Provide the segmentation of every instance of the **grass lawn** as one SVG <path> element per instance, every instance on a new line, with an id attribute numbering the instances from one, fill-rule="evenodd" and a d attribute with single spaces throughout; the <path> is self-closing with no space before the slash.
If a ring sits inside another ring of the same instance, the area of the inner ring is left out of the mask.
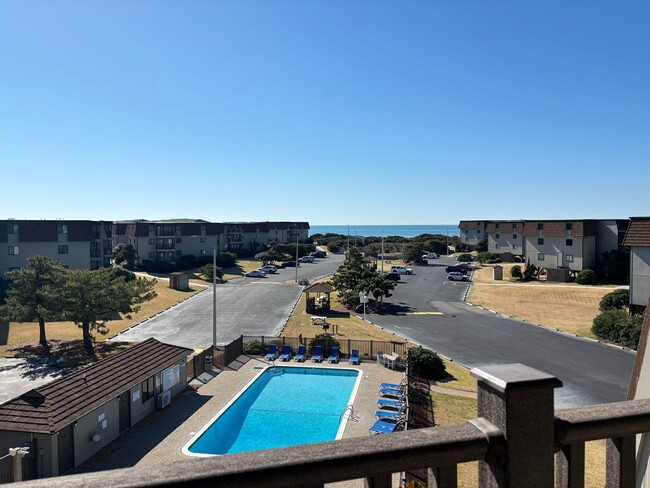
<path id="1" fill-rule="evenodd" d="M 203 288 L 197 288 L 184 292 L 170 289 L 167 281 L 158 281 L 155 286 L 157 297 L 150 301 L 143 304 L 141 309 L 138 313 L 132 314 L 132 318 L 128 319 L 123 317 L 118 320 L 111 320 L 106 324 L 109 331 L 107 335 L 96 335 L 95 339 L 99 342 L 133 325 L 138 322 L 163 310 L 200 291 Z M 0 328 L 6 328 L 0 331 L 0 337 L 7 337 L 6 344 L 0 344 L 0 356 L 11 356 L 16 353 L 8 350 L 13 346 L 30 343 L 38 342 L 39 334 L 38 323 L 24 323 L 11 322 L 7 323 L 0 323 Z M 47 322 L 46 327 L 46 333 L 48 340 L 79 340 L 83 337 L 81 330 L 73 322 Z"/>
<path id="2" fill-rule="evenodd" d="M 338 325 L 338 333 L 334 336 L 338 339 L 350 339 L 405 342 L 405 339 L 383 330 L 356 317 L 354 312 L 340 311 L 333 310 L 327 315 L 329 323 Z M 306 298 L 303 294 L 293 314 L 281 334 L 288 337 L 297 337 L 301 334 L 305 337 L 311 338 L 318 334 L 323 333 L 323 329 L 319 326 L 311 325 L 310 320 L 311 315 L 306 313 Z M 332 308 L 341 308 L 340 303 L 337 299 L 337 294 L 333 292 L 331 303 Z M 328 332 L 332 333 L 332 327 Z"/>
<path id="3" fill-rule="evenodd" d="M 496 281 L 492 280 L 492 267 L 485 267 L 475 272 L 472 290 L 468 298 L 468 302 L 514 317 L 586 337 L 595 337 L 591 331 L 592 319 L 599 313 L 598 306 L 601 298 L 613 290 L 613 286 L 583 286 L 570 283 L 558 283 L 536 282 L 522 283 L 508 280 L 509 270 L 514 264 L 505 263 L 504 268 L 504 281 Z"/>

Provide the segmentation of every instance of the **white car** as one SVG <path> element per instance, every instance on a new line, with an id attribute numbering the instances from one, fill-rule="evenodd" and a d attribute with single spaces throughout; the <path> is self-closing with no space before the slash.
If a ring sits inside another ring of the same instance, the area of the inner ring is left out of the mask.
<path id="1" fill-rule="evenodd" d="M 448 273 L 447 279 L 451 281 L 469 281 L 469 278 L 470 279 L 468 275 L 465 275 L 459 272 L 452 272 Z"/>
<path id="2" fill-rule="evenodd" d="M 265 277 L 266 275 L 266 273 L 265 272 L 258 269 L 259 270 L 254 270 L 246 273 L 245 276 L 248 277 Z"/>
<path id="3" fill-rule="evenodd" d="M 312 256 L 304 256 L 300 258 L 299 259 L 298 261 L 302 263 L 314 263 L 314 257 Z"/>
<path id="4" fill-rule="evenodd" d="M 395 272 L 401 275 L 401 274 L 405 274 L 409 275 L 413 273 L 413 272 L 412 268 L 403 266 L 392 266 L 390 272 Z"/>
<path id="5" fill-rule="evenodd" d="M 269 274 L 277 273 L 277 267 L 273 265 L 266 265 L 259 268 L 258 269 L 259 271 L 263 271 L 265 273 Z"/>
<path id="6" fill-rule="evenodd" d="M 439 257 L 439 255 L 435 253 L 427 253 L 422 256 L 423 259 L 438 259 Z"/>

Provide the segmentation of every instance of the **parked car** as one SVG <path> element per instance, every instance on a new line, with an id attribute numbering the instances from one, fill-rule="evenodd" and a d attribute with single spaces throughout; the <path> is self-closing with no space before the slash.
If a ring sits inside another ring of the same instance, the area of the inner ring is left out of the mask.
<path id="1" fill-rule="evenodd" d="M 326 251 L 318 250 L 313 252 L 309 254 L 316 258 L 325 258 L 327 255 Z"/>
<path id="2" fill-rule="evenodd" d="M 451 281 L 469 281 L 469 276 L 460 272 L 455 272 L 451 271 L 453 272 L 448 273 L 447 279 Z"/>
<path id="3" fill-rule="evenodd" d="M 395 281 L 400 281 L 400 274 L 396 272 L 389 272 L 384 274 L 385 278 Z"/>
<path id="4" fill-rule="evenodd" d="M 277 267 L 273 265 L 265 265 L 257 269 L 268 274 L 271 273 L 271 274 L 276 273 L 277 273 Z"/>
<path id="5" fill-rule="evenodd" d="M 468 270 L 464 269 L 461 267 L 457 265 L 446 266 L 445 271 L 448 273 L 455 272 L 459 272 L 463 274 L 467 274 L 468 272 Z"/>
<path id="6" fill-rule="evenodd" d="M 435 253 L 427 253 L 422 256 L 422 259 L 438 259 L 439 257 L 439 255 Z"/>
<path id="7" fill-rule="evenodd" d="M 459 264 L 455 266 L 461 269 L 461 270 L 468 271 L 473 271 L 476 267 L 474 264 L 470 263 L 459 263 Z"/>
<path id="8" fill-rule="evenodd" d="M 312 256 L 304 256 L 298 259 L 300 260 L 297 260 L 301 263 L 313 263 L 314 261 L 314 257 Z"/>
<path id="9" fill-rule="evenodd" d="M 298 263 L 295 261 L 288 261 L 284 263 L 284 267 L 294 267 L 298 266 Z"/>
<path id="10" fill-rule="evenodd" d="M 405 274 L 409 275 L 413 273 L 413 272 L 412 268 L 403 266 L 392 266 L 390 272 L 395 272 L 401 275 L 401 274 Z"/>
<path id="11" fill-rule="evenodd" d="M 266 273 L 265 272 L 260 270 L 261 269 L 257 269 L 246 273 L 245 276 L 248 277 L 265 277 L 266 275 Z"/>

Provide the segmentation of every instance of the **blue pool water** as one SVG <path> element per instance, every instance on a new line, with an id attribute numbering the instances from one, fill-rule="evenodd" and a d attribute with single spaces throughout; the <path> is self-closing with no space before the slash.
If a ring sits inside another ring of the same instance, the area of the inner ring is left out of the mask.
<path id="1" fill-rule="evenodd" d="M 218 455 L 333 440 L 337 438 L 342 412 L 352 400 L 360 374 L 359 370 L 301 367 L 268 367 L 228 406 L 217 415 L 215 419 L 195 437 L 183 451 L 190 455 Z"/>

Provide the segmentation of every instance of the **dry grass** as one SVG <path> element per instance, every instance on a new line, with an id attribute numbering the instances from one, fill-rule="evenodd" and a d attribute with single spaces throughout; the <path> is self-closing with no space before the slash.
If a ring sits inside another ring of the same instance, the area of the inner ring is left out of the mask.
<path id="1" fill-rule="evenodd" d="M 337 299 L 337 293 L 331 295 L 331 303 L 332 309 L 330 313 L 326 315 L 330 324 L 337 325 L 338 329 L 335 335 L 338 339 L 344 338 L 349 339 L 387 341 L 397 341 L 404 342 L 405 339 L 383 330 L 356 317 L 355 314 L 347 311 L 342 307 Z M 319 326 L 311 325 L 310 320 L 311 314 L 307 314 L 305 310 L 306 306 L 306 299 L 303 294 L 294 312 L 281 334 L 288 337 L 298 337 L 301 333 L 303 337 L 313 337 L 317 334 L 322 333 L 323 329 Z M 333 328 L 331 325 L 328 332 L 333 333 Z"/>
<path id="2" fill-rule="evenodd" d="M 474 284 L 467 300 L 472 303 L 513 317 L 586 337 L 595 337 L 591 331 L 591 327 L 594 317 L 599 313 L 598 306 L 602 297 L 611 291 L 613 287 L 586 286 L 540 282 L 522 283 L 506 280 L 501 282 L 492 280 L 492 267 L 477 270 L 474 277 Z M 504 278 L 511 265 L 505 265 L 504 270 Z"/>
<path id="3" fill-rule="evenodd" d="M 102 341 L 131 326 L 138 322 L 163 310 L 198 292 L 201 288 L 193 289 L 189 291 L 178 291 L 169 288 L 167 281 L 158 281 L 155 286 L 157 297 L 149 302 L 144 303 L 140 311 L 131 315 L 131 320 L 125 317 L 107 322 L 108 334 L 95 336 L 96 341 Z M 6 344 L 0 345 L 0 355 L 13 355 L 8 349 L 16 345 L 37 342 L 39 337 L 38 323 L 21 323 L 11 322 L 3 326 L 8 327 Z M 50 322 L 46 324 L 47 340 L 76 340 L 81 339 L 82 334 L 80 329 L 73 322 Z"/>
<path id="4" fill-rule="evenodd" d="M 436 385 L 441 387 L 458 390 L 476 392 L 477 390 L 477 380 L 471 376 L 468 369 L 452 361 L 445 360 L 446 370 L 450 376 L 448 378 L 435 382 Z"/>

